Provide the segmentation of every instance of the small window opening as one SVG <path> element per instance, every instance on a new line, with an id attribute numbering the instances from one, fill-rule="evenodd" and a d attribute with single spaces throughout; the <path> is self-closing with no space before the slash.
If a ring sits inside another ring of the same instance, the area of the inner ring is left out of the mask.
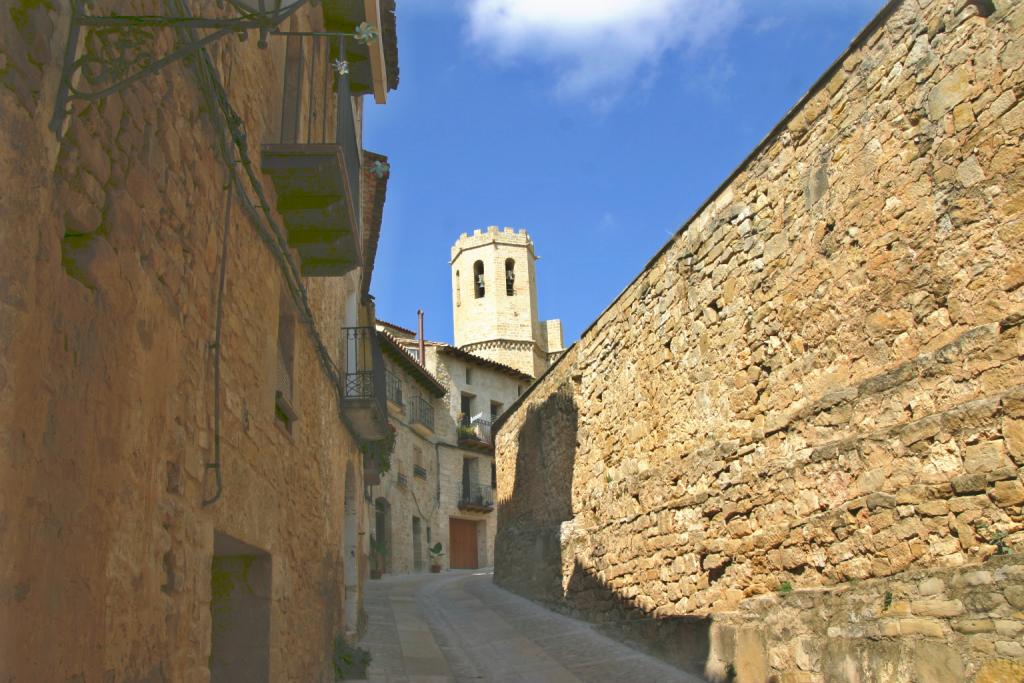
<path id="1" fill-rule="evenodd" d="M 499 402 L 493 401 L 490 404 L 490 416 L 492 421 L 496 420 L 501 413 L 502 412 L 503 404 Z"/>
<path id="2" fill-rule="evenodd" d="M 275 416 L 289 434 L 292 434 L 293 425 L 298 417 L 294 407 L 294 352 L 295 316 L 287 295 L 282 292 L 279 304 L 279 314 L 277 334 L 275 390 Z"/>
<path id="3" fill-rule="evenodd" d="M 484 267 L 482 261 L 477 260 L 474 264 L 474 288 L 475 298 L 483 298 L 485 294 L 484 273 Z"/>
<path id="4" fill-rule="evenodd" d="M 461 306 L 461 286 L 460 271 L 456 270 L 455 277 L 455 288 L 456 306 Z"/>
<path id="5" fill-rule="evenodd" d="M 465 371 L 465 381 L 467 385 L 472 384 L 472 368 L 466 366 Z"/>
<path id="6" fill-rule="evenodd" d="M 514 271 L 515 263 L 514 259 L 509 258 L 505 262 L 506 295 L 511 296 L 515 294 L 515 273 Z"/>

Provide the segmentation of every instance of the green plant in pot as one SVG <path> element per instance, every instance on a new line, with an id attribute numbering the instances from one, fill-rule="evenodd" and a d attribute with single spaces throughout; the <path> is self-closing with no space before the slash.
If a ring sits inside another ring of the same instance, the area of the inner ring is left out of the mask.
<path id="1" fill-rule="evenodd" d="M 366 679 L 367 671 L 372 658 L 371 653 L 361 648 L 351 645 L 341 636 L 337 636 L 334 641 L 333 656 L 333 667 L 336 681 L 358 679 Z"/>
<path id="2" fill-rule="evenodd" d="M 441 570 L 441 565 L 440 558 L 444 555 L 442 543 L 438 542 L 428 548 L 430 555 L 431 564 L 430 568 L 432 573 L 439 573 Z"/>
<path id="3" fill-rule="evenodd" d="M 370 579 L 380 579 L 386 569 L 387 547 L 386 541 L 378 541 L 372 533 L 370 539 L 370 554 L 369 558 L 370 564 Z"/>

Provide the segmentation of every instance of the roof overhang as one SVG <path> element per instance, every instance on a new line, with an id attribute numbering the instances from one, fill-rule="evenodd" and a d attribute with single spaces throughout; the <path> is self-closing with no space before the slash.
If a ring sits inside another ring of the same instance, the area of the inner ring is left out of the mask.
<path id="1" fill-rule="evenodd" d="M 388 87 L 387 68 L 384 50 L 384 42 L 380 0 L 363 0 L 366 21 L 380 31 L 381 37 L 368 44 L 368 48 L 372 77 L 374 99 L 377 104 L 386 104 Z"/>

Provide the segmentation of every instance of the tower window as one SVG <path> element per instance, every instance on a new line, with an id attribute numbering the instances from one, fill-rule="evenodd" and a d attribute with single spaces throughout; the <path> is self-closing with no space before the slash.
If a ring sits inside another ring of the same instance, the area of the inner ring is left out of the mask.
<path id="1" fill-rule="evenodd" d="M 474 288 L 475 298 L 483 298 L 485 294 L 484 275 L 484 269 L 483 262 L 478 260 L 474 264 Z"/>
<path id="2" fill-rule="evenodd" d="M 456 306 L 461 306 L 461 286 L 460 271 L 456 270 L 455 277 L 455 286 L 456 302 Z"/>
<path id="3" fill-rule="evenodd" d="M 515 264 L 515 260 L 510 258 L 505 260 L 505 271 L 506 293 L 509 297 L 515 294 L 515 274 L 514 270 Z"/>

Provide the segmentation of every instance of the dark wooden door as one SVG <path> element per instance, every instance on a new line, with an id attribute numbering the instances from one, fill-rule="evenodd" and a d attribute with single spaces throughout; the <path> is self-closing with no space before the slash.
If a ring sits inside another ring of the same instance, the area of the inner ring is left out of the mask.
<path id="1" fill-rule="evenodd" d="M 474 569 L 478 568 L 476 522 L 468 520 L 450 519 L 450 554 L 451 569 Z"/>

